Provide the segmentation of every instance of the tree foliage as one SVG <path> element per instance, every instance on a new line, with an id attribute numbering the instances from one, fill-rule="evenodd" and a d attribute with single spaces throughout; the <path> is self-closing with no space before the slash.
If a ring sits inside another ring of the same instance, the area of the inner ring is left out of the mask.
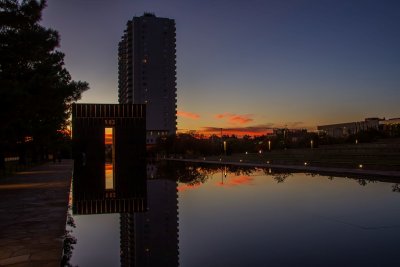
<path id="1" fill-rule="evenodd" d="M 227 155 L 238 153 L 257 153 L 260 151 L 267 151 L 271 149 L 300 148 L 310 147 L 310 141 L 313 140 L 313 146 L 317 148 L 319 144 L 318 135 L 314 133 L 309 133 L 306 131 L 300 131 L 302 132 L 288 133 L 285 135 L 281 134 L 256 136 L 252 137 L 244 135 L 242 139 L 234 135 L 229 136 L 227 135 L 221 137 L 213 135 L 208 138 L 197 138 L 193 135 L 189 134 L 181 134 L 164 137 L 159 139 L 156 146 L 153 150 L 154 153 L 163 154 L 174 154 L 190 156 Z"/>
<path id="2" fill-rule="evenodd" d="M 15 0 L 0 0 L 0 110 L 0 117 L 2 125 L 0 132 L 1 145 L 0 150 L 8 150 L 17 144 L 23 144 L 27 146 L 27 141 L 31 141 L 30 147 L 35 151 L 50 147 L 60 135 L 60 130 L 65 130 L 70 116 L 70 107 L 72 103 L 80 98 L 82 92 L 88 89 L 88 83 L 79 81 L 73 81 L 69 73 L 64 66 L 64 54 L 55 48 L 59 47 L 60 39 L 58 31 L 40 26 L 41 14 L 46 5 L 46 1 L 26 0 L 21 1 Z"/>

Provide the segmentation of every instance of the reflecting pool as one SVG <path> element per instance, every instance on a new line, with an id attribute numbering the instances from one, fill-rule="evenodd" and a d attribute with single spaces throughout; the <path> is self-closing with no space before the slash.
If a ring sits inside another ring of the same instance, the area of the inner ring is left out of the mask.
<path id="1" fill-rule="evenodd" d="M 322 266 L 398 266 L 398 243 L 400 239 L 400 185 L 388 180 L 384 181 L 363 179 L 359 177 L 351 178 L 302 173 L 290 173 L 280 170 L 252 168 L 233 166 L 213 166 L 163 162 L 159 164 L 151 163 L 136 166 L 128 177 L 115 176 L 114 189 L 110 190 L 104 185 L 94 185 L 95 180 L 78 178 L 85 181 L 74 181 L 71 212 L 76 227 L 68 227 L 76 241 L 69 261 L 72 265 L 87 266 Z"/>

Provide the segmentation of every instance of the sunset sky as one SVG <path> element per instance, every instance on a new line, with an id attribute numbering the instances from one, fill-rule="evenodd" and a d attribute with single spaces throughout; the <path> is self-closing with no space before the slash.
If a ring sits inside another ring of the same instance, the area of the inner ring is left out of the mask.
<path id="1" fill-rule="evenodd" d="M 48 0 L 48 6 L 44 11 L 42 25 L 58 30 L 61 36 L 61 51 L 66 54 L 65 61 L 73 79 L 89 82 L 91 89 L 83 95 L 81 102 L 90 103 L 117 103 L 117 47 L 127 21 L 146 12 L 153 12 L 157 16 L 175 19 L 177 31 L 177 62 L 178 130 L 188 129 L 210 131 L 222 128 L 243 131 L 258 132 L 275 127 L 304 128 L 315 129 L 317 125 L 362 120 L 367 117 L 400 117 L 399 101 L 400 97 L 400 1 L 364 0 L 355 1 L 347 0 L 221 0 L 209 1 L 187 0 L 111 0 Z"/>

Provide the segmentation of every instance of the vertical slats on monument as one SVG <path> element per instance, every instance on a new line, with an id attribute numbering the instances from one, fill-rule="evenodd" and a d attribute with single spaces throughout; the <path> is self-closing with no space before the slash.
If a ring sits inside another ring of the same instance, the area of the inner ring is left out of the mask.
<path id="1" fill-rule="evenodd" d="M 72 114 L 73 118 L 145 118 L 145 106 L 142 104 L 73 104 L 72 109 Z"/>

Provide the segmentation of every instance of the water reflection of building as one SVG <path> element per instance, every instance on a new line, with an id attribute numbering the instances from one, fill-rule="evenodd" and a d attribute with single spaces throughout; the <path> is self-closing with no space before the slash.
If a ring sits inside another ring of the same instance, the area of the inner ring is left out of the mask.
<path id="1" fill-rule="evenodd" d="M 73 213 L 82 215 L 110 213 L 120 213 L 120 258 L 121 266 L 179 266 L 178 233 L 177 190 L 177 181 L 158 176 L 155 172 L 147 173 L 149 178 L 153 174 L 154 179 L 146 178 L 146 165 L 143 161 L 142 164 L 134 165 L 130 170 L 130 175 L 115 175 L 115 187 L 111 190 L 105 188 L 104 179 L 98 176 L 90 175 L 86 177 L 74 176 L 73 183 Z M 149 171 L 157 168 L 153 165 L 148 167 Z"/>
<path id="2" fill-rule="evenodd" d="M 147 211 L 140 213 L 125 213 L 120 215 L 121 235 L 121 266 L 179 266 L 178 238 L 177 185 L 176 180 L 170 180 L 163 177 L 156 176 L 154 165 L 148 163 L 147 167 L 148 173 L 148 177 L 155 177 L 157 178 L 147 180 Z"/>

